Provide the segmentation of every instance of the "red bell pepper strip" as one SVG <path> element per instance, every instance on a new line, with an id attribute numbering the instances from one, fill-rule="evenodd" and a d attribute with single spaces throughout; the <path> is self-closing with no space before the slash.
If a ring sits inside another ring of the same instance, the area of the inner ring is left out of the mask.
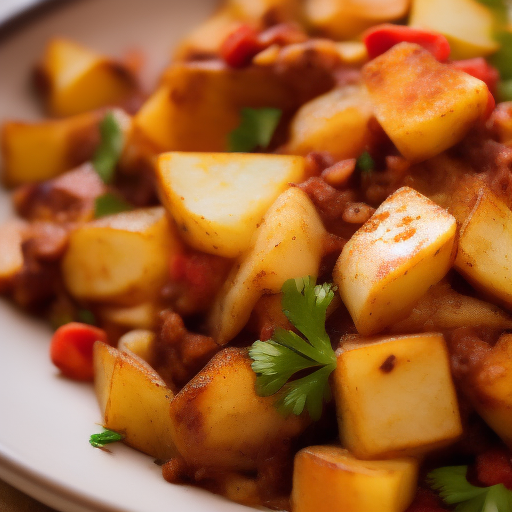
<path id="1" fill-rule="evenodd" d="M 234 68 L 240 68 L 249 65 L 253 57 L 263 48 L 258 38 L 258 33 L 254 28 L 247 24 L 241 24 L 226 37 L 221 46 L 220 50 L 220 54 L 223 60 L 230 66 Z"/>
<path id="2" fill-rule="evenodd" d="M 491 93 L 494 95 L 496 91 L 497 84 L 500 78 L 499 72 L 495 67 L 491 65 L 482 57 L 478 57 L 476 58 L 461 60 L 456 60 L 451 62 L 450 65 L 455 68 L 465 72 L 470 75 L 483 81 L 488 87 Z"/>
<path id="3" fill-rule="evenodd" d="M 363 41 L 366 47 L 370 60 L 382 54 L 395 45 L 402 42 L 416 43 L 432 53 L 436 59 L 442 62 L 447 60 L 450 54 L 450 48 L 448 40 L 441 34 L 417 28 L 390 24 L 383 24 L 371 28 L 363 34 Z"/>
<path id="4" fill-rule="evenodd" d="M 52 338 L 50 348 L 50 356 L 53 363 L 61 371 L 63 375 L 73 380 L 86 381 L 91 381 L 94 375 L 93 364 L 93 345 L 96 340 L 107 342 L 107 336 L 105 331 L 96 327 L 90 325 L 77 322 L 72 322 L 62 326 L 56 330 Z"/>

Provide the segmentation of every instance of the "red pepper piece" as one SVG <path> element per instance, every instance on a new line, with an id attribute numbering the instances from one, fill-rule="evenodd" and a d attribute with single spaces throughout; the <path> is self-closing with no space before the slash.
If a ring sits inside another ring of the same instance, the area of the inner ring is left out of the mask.
<path id="1" fill-rule="evenodd" d="M 442 503 L 439 497 L 431 491 L 423 488 L 419 488 L 412 504 L 406 510 L 406 512 L 447 512 L 447 509 L 443 507 Z"/>
<path id="2" fill-rule="evenodd" d="M 370 60 L 382 54 L 398 43 L 403 42 L 416 43 L 432 53 L 436 59 L 442 62 L 446 61 L 450 54 L 450 48 L 448 40 L 441 34 L 421 29 L 404 26 L 389 24 L 381 24 L 370 29 L 363 34 L 363 41 L 367 49 Z"/>
<path id="3" fill-rule="evenodd" d="M 476 476 L 480 483 L 485 486 L 490 486 L 498 484 L 502 484 L 507 488 L 512 490 L 512 454 L 504 447 L 502 448 L 493 448 L 488 450 L 477 456 L 476 465 Z"/>
<path id="4" fill-rule="evenodd" d="M 107 336 L 104 330 L 85 324 L 77 322 L 72 322 L 62 326 L 56 330 L 52 338 L 50 348 L 50 356 L 53 363 L 67 377 L 74 380 L 85 381 L 89 381 L 93 380 L 94 373 L 93 368 L 93 345 L 96 340 L 107 342 Z"/>
<path id="5" fill-rule="evenodd" d="M 220 49 L 220 53 L 223 60 L 230 66 L 236 68 L 240 68 L 249 65 L 252 59 L 257 53 L 263 49 L 258 38 L 258 33 L 252 26 L 245 24 L 241 24 L 225 38 Z"/>
<path id="6" fill-rule="evenodd" d="M 492 94 L 496 93 L 496 87 L 500 78 L 499 71 L 491 65 L 482 57 L 469 59 L 452 61 L 451 66 L 485 82 Z"/>

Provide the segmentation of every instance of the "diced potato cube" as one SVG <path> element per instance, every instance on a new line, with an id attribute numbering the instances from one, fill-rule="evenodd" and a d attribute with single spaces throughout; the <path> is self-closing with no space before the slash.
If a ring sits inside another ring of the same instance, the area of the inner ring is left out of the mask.
<path id="1" fill-rule="evenodd" d="M 168 277 L 168 260 L 170 252 L 177 242 L 162 207 L 155 207 L 108 216 L 77 227 L 70 235 L 68 248 L 62 262 L 62 271 L 65 284 L 69 292 L 77 299 L 105 301 L 128 305 L 135 305 L 148 300 L 152 300 Z"/>
<path id="2" fill-rule="evenodd" d="M 337 367 L 334 373 L 335 383 L 334 390 L 341 441 L 355 456 L 364 459 L 392 458 L 397 456 L 422 454 L 455 441 L 462 433 L 456 393 L 451 378 L 448 352 L 442 335 L 436 333 L 373 339 L 345 339 L 339 349 Z"/>
<path id="3" fill-rule="evenodd" d="M 73 168 L 83 163 L 91 158 L 99 141 L 99 124 L 101 117 L 100 113 L 94 112 L 80 115 L 65 119 L 30 123 L 12 121 L 4 124 L 2 133 L 3 169 L 3 181 L 7 186 L 11 186 L 48 180 Z"/>
<path id="4" fill-rule="evenodd" d="M 446 282 L 442 281 L 430 289 L 415 305 L 410 315 L 406 318 L 392 325 L 389 331 L 395 333 L 404 333 L 434 331 L 444 331 L 464 327 L 486 327 L 499 330 L 512 329 L 512 315 L 499 308 L 495 305 L 474 297 L 461 294 L 457 292 Z"/>
<path id="5" fill-rule="evenodd" d="M 364 30 L 372 25 L 401 18 L 406 15 L 411 0 L 392 0 L 388 1 L 376 0 L 307 0 L 305 5 L 306 19 L 314 28 L 335 39 L 349 39 L 359 35 Z"/>
<path id="6" fill-rule="evenodd" d="M 240 70 L 228 68 L 218 61 L 209 62 L 177 63 L 169 68 L 160 87 L 145 103 L 134 118 L 134 138 L 151 143 L 157 152 L 170 151 L 226 151 L 228 147 L 228 134 L 240 124 L 240 110 L 245 107 L 259 108 L 264 107 L 274 107 L 283 109 L 288 111 L 298 104 L 298 100 L 280 78 L 273 71 L 262 68 L 249 67 Z"/>
<path id="7" fill-rule="evenodd" d="M 95 389 L 105 428 L 124 434 L 124 442 L 133 447 L 158 459 L 165 460 L 177 455 L 173 439 L 172 424 L 169 417 L 169 406 L 173 397 L 173 393 L 155 371 L 141 359 L 134 355 L 122 352 L 102 342 L 95 342 L 94 349 Z"/>
<path id="8" fill-rule="evenodd" d="M 227 0 L 226 5 L 226 9 L 231 12 L 237 18 L 242 20 L 251 21 L 262 25 L 269 24 L 269 18 L 272 24 L 294 21 L 300 18 L 302 6 L 300 0 Z"/>
<path id="9" fill-rule="evenodd" d="M 209 323 L 215 341 L 220 344 L 224 344 L 231 340 L 246 324 L 257 301 L 265 293 L 278 293 L 286 279 L 302 277 L 308 275 L 317 275 L 323 250 L 323 242 L 326 231 L 314 206 L 306 194 L 298 188 L 290 188 L 278 197 L 265 216 L 263 223 L 256 231 L 254 245 L 242 258 L 238 265 L 234 267 L 223 288 L 217 297 L 211 311 Z"/>
<path id="10" fill-rule="evenodd" d="M 325 151 L 330 153 L 336 161 L 348 158 L 354 158 L 360 155 L 369 140 L 370 134 L 368 127 L 368 122 L 373 114 L 373 108 L 365 89 L 359 86 L 347 86 L 342 88 L 338 88 L 308 102 L 300 109 L 292 120 L 290 126 L 290 138 L 286 148 L 288 153 L 305 155 L 312 151 Z"/>
<path id="11" fill-rule="evenodd" d="M 137 91 L 138 86 L 132 73 L 122 64 L 90 50 L 70 40 L 57 38 L 50 40 L 38 70 L 39 78 L 50 114 L 58 116 L 70 116 L 105 106 L 118 105 L 129 96 Z"/>
<path id="12" fill-rule="evenodd" d="M 459 70 L 438 62 L 431 53 L 415 44 L 401 42 L 363 67 L 363 78 L 375 107 L 376 117 L 384 130 L 405 158 L 415 162 L 425 160 L 434 156 L 459 142 L 476 122 L 483 117 L 488 107 L 489 92 L 485 83 Z"/>
<path id="13" fill-rule="evenodd" d="M 499 198 L 487 187 L 482 187 L 480 191 L 475 205 L 461 229 L 458 245 L 457 257 L 455 261 L 455 268 L 475 286 L 508 308 L 512 310 L 512 212 L 503 201 Z"/>
<path id="14" fill-rule="evenodd" d="M 198 56 L 213 56 L 218 55 L 222 44 L 226 37 L 237 27 L 239 23 L 233 13 L 229 9 L 223 8 L 191 31 L 185 38 L 181 40 L 174 54 L 175 61 L 191 61 Z"/>
<path id="15" fill-rule="evenodd" d="M 473 404 L 478 412 L 487 423 L 502 439 L 512 450 L 512 431 L 510 427 L 512 423 L 512 334 L 503 334 L 497 343 L 487 355 L 477 371 L 468 374 L 469 380 L 469 389 Z"/>
<path id="16" fill-rule="evenodd" d="M 22 248 L 23 236 L 26 226 L 24 222 L 16 220 L 11 220 L 0 226 L 0 291 L 11 282 L 14 277 L 23 267 L 24 259 Z"/>
<path id="17" fill-rule="evenodd" d="M 454 257 L 453 250 L 456 231 L 456 221 L 448 212 L 417 192 L 404 186 L 386 199 L 367 222 L 354 234 L 344 247 L 335 267 L 333 276 L 342 299 L 349 311 L 360 334 L 375 334 L 408 314 L 418 299 L 433 285 L 440 281 L 451 267 Z"/>
<path id="18" fill-rule="evenodd" d="M 327 445 L 306 447 L 297 453 L 294 464 L 292 499 L 292 512 L 332 512 L 336 511 L 351 512 L 403 512 L 412 501 L 416 492 L 418 468 L 418 461 L 413 458 L 373 461 L 358 460 L 346 450 L 338 446 Z"/>
<path id="19" fill-rule="evenodd" d="M 132 353 L 149 363 L 151 359 L 152 350 L 152 346 L 155 340 L 156 336 L 154 332 L 146 329 L 135 329 L 130 331 L 129 331 L 119 338 L 118 345 L 118 350 L 125 352 Z"/>
<path id="20" fill-rule="evenodd" d="M 101 308 L 100 314 L 103 320 L 117 325 L 134 329 L 150 329 L 155 326 L 157 319 L 157 309 L 154 302 L 149 301 L 133 306 L 108 306 L 106 305 Z"/>
<path id="21" fill-rule="evenodd" d="M 409 21 L 409 25 L 436 31 L 446 36 L 450 43 L 452 59 L 466 59 L 488 55 L 496 51 L 500 47 L 493 36 L 494 24 L 493 14 L 489 8 L 477 0 L 412 0 L 411 14 Z"/>
<path id="22" fill-rule="evenodd" d="M 214 356 L 204 369 L 198 374 L 176 395 L 171 404 L 170 415 L 175 432 L 176 447 L 188 463 L 195 466 L 214 466 L 218 468 L 248 470 L 255 468 L 259 452 L 273 443 L 278 443 L 298 435 L 305 428 L 309 419 L 292 415 L 285 417 L 275 407 L 275 397 L 260 397 L 255 394 L 255 374 L 251 368 L 251 361 L 245 349 L 226 348 Z"/>
<path id="23" fill-rule="evenodd" d="M 202 251 L 227 257 L 237 257 L 250 246 L 252 236 L 267 210 L 277 197 L 287 188 L 289 183 L 302 181 L 305 171 L 305 163 L 302 157 L 275 155 L 228 153 L 169 153 L 159 156 L 157 176 L 159 181 L 162 200 L 175 220 L 182 236 L 190 245 Z"/>

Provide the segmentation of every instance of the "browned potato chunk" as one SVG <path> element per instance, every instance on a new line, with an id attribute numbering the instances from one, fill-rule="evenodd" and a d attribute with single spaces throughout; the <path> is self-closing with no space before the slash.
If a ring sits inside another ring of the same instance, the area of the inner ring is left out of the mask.
<path id="1" fill-rule="evenodd" d="M 220 152 L 227 150 L 228 134 L 240 124 L 240 110 L 245 107 L 259 108 L 264 107 L 277 107 L 289 113 L 305 99 L 271 69 L 252 67 L 241 69 L 230 69 L 219 61 L 208 62 L 177 63 L 169 68 L 160 87 L 146 102 L 135 117 L 133 139 L 136 144 L 149 144 L 155 152 L 174 151 L 197 151 Z"/>
<path id="2" fill-rule="evenodd" d="M 508 447 L 512 449 L 512 431 L 510 427 L 512 423 L 512 334 L 504 334 L 493 348 L 487 354 L 477 370 L 469 374 L 468 389 L 474 405 L 478 412 L 490 427 L 498 434 Z"/>
<path id="3" fill-rule="evenodd" d="M 153 369 L 137 356 L 120 351 L 102 342 L 95 342 L 94 349 L 95 389 L 105 428 L 124 434 L 124 441 L 131 446 L 158 459 L 165 460 L 177 455 L 173 439 L 174 434 L 168 412 L 173 393 Z"/>
<path id="4" fill-rule="evenodd" d="M 454 256 L 456 221 L 448 212 L 411 188 L 403 187 L 387 198 L 368 221 L 354 234 L 344 247 L 335 267 L 333 277 L 339 288 L 340 296 L 350 312 L 359 334 L 376 334 L 408 314 L 416 302 L 430 287 L 438 282 L 451 268 Z"/>
<path id="5" fill-rule="evenodd" d="M 73 168 L 91 158 L 96 147 L 99 142 L 99 131 L 98 127 L 101 117 L 100 113 L 88 113 L 60 120 L 51 120 L 33 123 L 17 122 L 12 121 L 4 124 L 2 132 L 3 167 L 3 180 L 6 185 L 11 186 L 48 180 Z"/>
<path id="6" fill-rule="evenodd" d="M 476 203 L 462 227 L 460 233 L 457 256 L 454 267 L 476 287 L 509 309 L 512 309 L 512 212 L 502 200 L 498 197 L 487 187 L 482 187 L 477 197 Z"/>
<path id="7" fill-rule="evenodd" d="M 38 77 L 50 114 L 58 116 L 70 116 L 105 106 L 118 105 L 129 96 L 137 91 L 137 83 L 132 73 L 122 64 L 90 50 L 72 41 L 65 39 L 56 38 L 51 40 L 48 45 L 38 70 Z"/>
<path id="8" fill-rule="evenodd" d="M 422 454 L 455 441 L 462 433 L 457 400 L 451 376 L 447 349 L 442 334 L 423 334 L 387 338 L 367 339 L 350 337 L 343 341 L 338 353 L 334 392 L 339 423 L 341 441 L 356 457 L 364 459 L 393 458 L 398 456 Z"/>
<path id="9" fill-rule="evenodd" d="M 209 322 L 212 334 L 216 342 L 222 345 L 227 343 L 239 333 L 249 319 L 251 312 L 261 296 L 265 293 L 278 293 L 287 279 L 311 275 L 317 276 L 323 249 L 323 242 L 326 232 L 318 213 L 306 193 L 294 186 L 281 194 L 267 212 L 261 225 L 255 232 L 254 244 L 239 260 L 228 277 L 223 288 L 217 297 L 210 313 Z"/>
<path id="10" fill-rule="evenodd" d="M 362 152 L 370 137 L 368 122 L 373 114 L 373 109 L 365 89 L 355 85 L 335 89 L 319 97 L 312 100 L 301 107 L 291 122 L 290 129 L 290 138 L 285 151 L 295 154 L 305 155 L 312 151 L 327 151 L 337 160 L 358 157 Z"/>
<path id="11" fill-rule="evenodd" d="M 353 38 L 370 26 L 403 17 L 408 11 L 410 0 L 334 0 L 305 0 L 306 20 L 316 29 L 335 39 L 344 39 Z"/>
<path id="12" fill-rule="evenodd" d="M 275 443 L 280 443 L 299 434 L 307 426 L 308 418 L 293 416 L 284 417 L 275 407 L 275 397 L 260 397 L 255 394 L 255 374 L 251 368 L 251 361 L 245 349 L 227 348 L 216 354 L 203 370 L 192 379 L 173 399 L 170 409 L 171 419 L 175 432 L 175 443 L 180 453 L 189 464 L 200 466 L 213 466 L 226 469 L 250 470 L 255 468 L 259 452 Z"/>
<path id="13" fill-rule="evenodd" d="M 488 107 L 489 92 L 485 83 L 463 72 L 438 62 L 431 53 L 415 44 L 407 43 L 400 43 L 367 64 L 363 69 L 363 78 L 375 107 L 376 118 L 403 156 L 411 161 L 417 162 L 431 158 L 459 142 L 476 122 L 483 117 Z"/>
<path id="14" fill-rule="evenodd" d="M 416 492 L 418 467 L 418 460 L 410 458 L 364 461 L 357 459 L 342 447 L 325 445 L 327 446 L 312 446 L 303 449 L 296 454 L 294 465 L 292 500 L 292 512 L 376 512 L 403 512 L 412 501 Z"/>
<path id="15" fill-rule="evenodd" d="M 162 207 L 154 207 L 108 216 L 79 226 L 71 233 L 67 250 L 62 262 L 62 271 L 65 284 L 68 290 L 75 298 L 86 300 L 108 301 L 121 305 L 137 305 L 155 298 L 168 276 L 168 259 L 171 251 L 178 242 Z"/>

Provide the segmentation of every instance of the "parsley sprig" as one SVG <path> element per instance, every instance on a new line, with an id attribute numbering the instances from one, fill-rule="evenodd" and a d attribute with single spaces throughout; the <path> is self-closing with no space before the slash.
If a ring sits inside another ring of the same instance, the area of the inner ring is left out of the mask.
<path id="1" fill-rule="evenodd" d="M 112 112 L 108 112 L 104 117 L 100 124 L 100 143 L 93 157 L 92 163 L 95 170 L 105 184 L 110 184 L 113 180 L 115 168 L 121 155 L 124 143 L 124 135 L 121 127 L 115 116 Z"/>
<path id="2" fill-rule="evenodd" d="M 326 311 L 334 296 L 332 284 L 315 285 L 315 279 L 309 276 L 304 278 L 287 280 L 282 287 L 283 297 L 282 301 L 283 311 L 289 320 L 306 339 L 291 331 L 278 328 L 268 342 L 256 341 L 249 350 L 249 355 L 253 361 L 252 368 L 257 375 L 256 390 L 259 396 L 270 396 L 281 390 L 278 406 L 284 413 L 300 415 L 305 407 L 312 419 L 316 420 L 321 417 L 323 401 L 330 399 L 329 376 L 336 367 L 336 357 L 325 329 Z M 316 369 L 295 380 L 289 380 L 300 371 Z"/>
<path id="3" fill-rule="evenodd" d="M 281 109 L 271 108 L 261 108 L 257 109 L 249 108 L 243 108 L 241 111 L 241 121 L 238 127 L 229 134 L 228 148 L 230 152 L 249 152 L 259 147 L 263 149 L 267 148 L 277 127 L 282 114 Z"/>
<path id="4" fill-rule="evenodd" d="M 96 434 L 92 434 L 90 437 L 89 442 L 93 447 L 98 448 L 103 448 L 107 444 L 109 444 L 120 441 L 124 439 L 123 435 L 117 432 L 108 429 L 104 429 L 104 431 L 100 433 Z"/>
<path id="5" fill-rule="evenodd" d="M 436 469 L 431 472 L 427 475 L 427 481 L 432 488 L 438 491 L 443 500 L 449 505 L 458 504 L 454 512 L 510 512 L 512 509 L 512 491 L 509 490 L 502 484 L 495 485 L 487 487 L 478 487 L 471 484 L 466 477 L 468 466 L 450 466 Z"/>

